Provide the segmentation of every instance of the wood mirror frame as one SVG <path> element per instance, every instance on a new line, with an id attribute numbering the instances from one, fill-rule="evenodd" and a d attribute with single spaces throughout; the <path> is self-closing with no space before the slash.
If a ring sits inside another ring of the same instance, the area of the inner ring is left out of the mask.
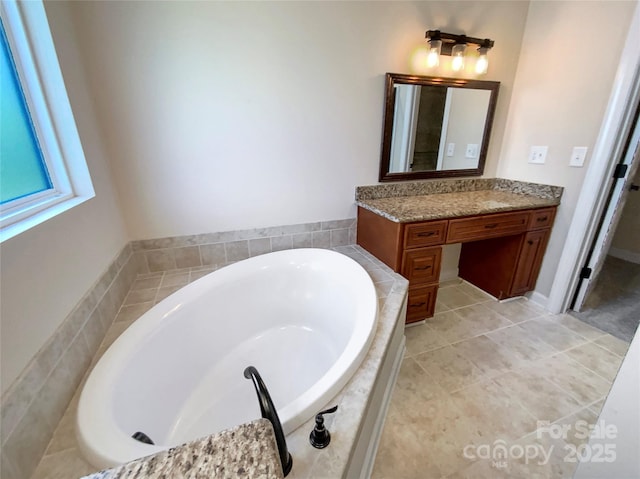
<path id="1" fill-rule="evenodd" d="M 380 182 L 402 181 L 407 180 L 435 178 L 469 176 L 481 176 L 484 170 L 485 162 L 496 105 L 500 82 L 410 75 L 405 74 L 387 73 L 385 85 L 385 105 L 379 178 Z M 490 93 L 484 125 L 483 134 L 476 168 L 428 170 L 401 172 L 389 172 L 390 167 L 392 138 L 394 126 L 394 119 L 396 88 L 397 84 L 419 85 L 449 87 L 468 89 L 488 90 Z"/>

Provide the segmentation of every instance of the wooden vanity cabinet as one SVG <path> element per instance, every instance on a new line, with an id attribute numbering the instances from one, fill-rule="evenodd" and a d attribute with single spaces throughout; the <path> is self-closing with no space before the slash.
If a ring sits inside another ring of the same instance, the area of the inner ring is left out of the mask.
<path id="1" fill-rule="evenodd" d="M 534 288 L 547 244 L 556 211 L 556 206 L 535 209 L 411 223 L 398 223 L 358 206 L 357 243 L 409 280 L 409 286 L 406 323 L 416 322 L 433 316 L 437 295 L 443 244 L 462 243 L 459 265 L 459 276 L 499 299 L 522 295 Z"/>

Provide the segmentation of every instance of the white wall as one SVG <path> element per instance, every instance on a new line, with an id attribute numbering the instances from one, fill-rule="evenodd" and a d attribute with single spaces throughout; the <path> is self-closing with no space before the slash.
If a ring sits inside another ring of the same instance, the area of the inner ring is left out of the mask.
<path id="1" fill-rule="evenodd" d="M 433 2 L 72 2 L 81 50 L 108 147 L 126 221 L 134 239 L 140 239 L 342 218 L 355 216 L 354 187 L 377 182 L 382 125 L 384 72 L 427 73 L 416 62 L 425 56 L 425 30 L 435 28 L 495 39 L 488 79 L 503 81 L 487 167 L 488 177 L 495 173 L 527 9 L 526 2 Z"/>
<path id="2" fill-rule="evenodd" d="M 4 392 L 78 302 L 128 240 L 116 200 L 105 155 L 95 123 L 91 99 L 85 86 L 67 6 L 61 3 L 51 2 L 45 5 L 63 74 L 96 193 L 94 198 L 2 244 L 0 295 L 2 299 L 0 313 L 2 391 Z"/>
<path id="3" fill-rule="evenodd" d="M 568 165 L 573 146 L 586 146 L 592 148 L 597 137 L 630 21 L 636 2 L 544 1 L 531 1 L 529 11 L 505 133 L 497 176 L 513 179 L 564 186 L 565 190 L 536 288 L 537 293 L 548 296 L 573 214 L 577 207 L 577 200 L 587 168 L 573 168 Z M 549 149 L 545 165 L 527 164 L 529 148 L 533 145 L 547 145 Z M 597 36 L 584 34 L 597 31 Z"/>

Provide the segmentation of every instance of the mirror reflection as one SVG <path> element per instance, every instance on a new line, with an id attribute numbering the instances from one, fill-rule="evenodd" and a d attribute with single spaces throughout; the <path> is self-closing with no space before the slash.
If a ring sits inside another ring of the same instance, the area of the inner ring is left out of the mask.
<path id="1" fill-rule="evenodd" d="M 483 81 L 412 76 L 396 74 L 387 74 L 387 93 L 380 176 L 380 181 L 388 181 L 421 178 L 455 176 L 478 176 L 482 174 L 494 111 L 499 83 Z"/>

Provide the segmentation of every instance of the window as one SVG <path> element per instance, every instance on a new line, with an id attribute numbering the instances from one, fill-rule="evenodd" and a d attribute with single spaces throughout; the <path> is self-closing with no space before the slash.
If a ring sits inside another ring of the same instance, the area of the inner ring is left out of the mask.
<path id="1" fill-rule="evenodd" d="M 0 74 L 2 98 L 0 106 L 0 240 L 4 241 L 94 196 L 93 188 L 55 52 L 43 4 L 39 1 L 20 2 L 2 1 L 0 8 Z"/>

